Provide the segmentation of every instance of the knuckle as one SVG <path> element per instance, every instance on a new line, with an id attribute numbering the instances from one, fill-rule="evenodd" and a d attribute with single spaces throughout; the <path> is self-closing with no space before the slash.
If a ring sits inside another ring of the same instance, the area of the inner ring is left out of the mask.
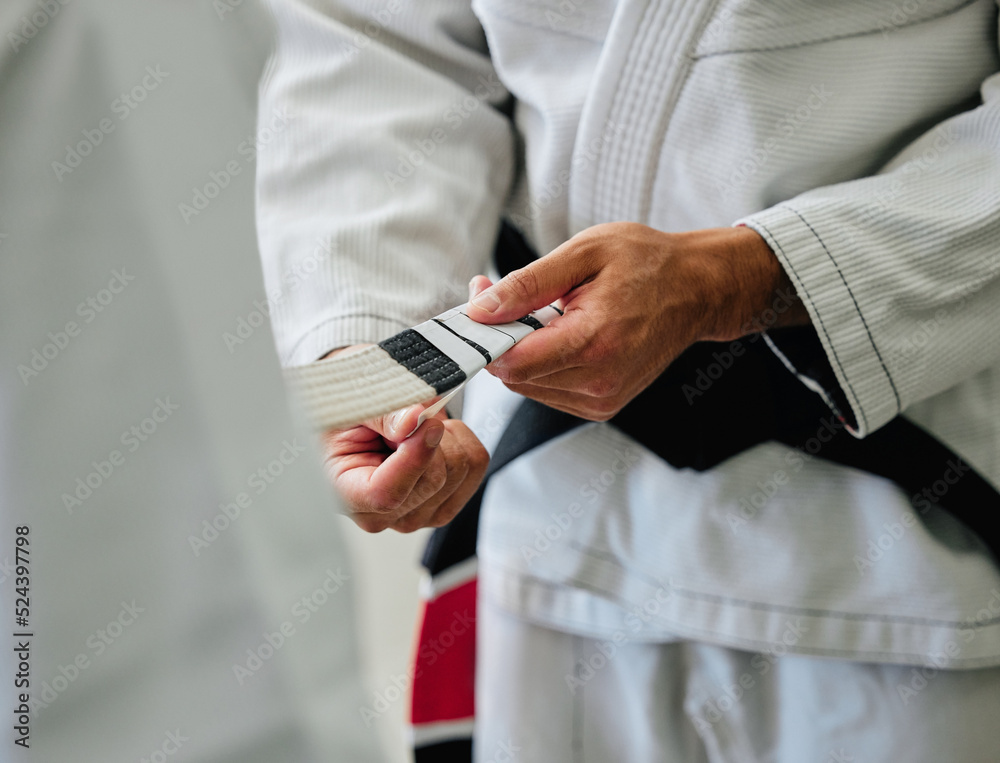
<path id="1" fill-rule="evenodd" d="M 390 525 L 386 518 L 369 515 L 353 515 L 353 519 L 356 525 L 365 532 L 375 534 L 382 532 Z"/>
<path id="2" fill-rule="evenodd" d="M 421 521 L 418 515 L 414 514 L 404 516 L 393 525 L 393 529 L 402 534 L 410 534 L 424 527 L 425 523 Z"/>
<path id="3" fill-rule="evenodd" d="M 449 474 L 449 466 L 442 460 L 439 464 L 435 464 L 430 470 L 430 481 L 434 488 L 433 492 L 436 493 L 442 489 L 447 483 Z"/>
<path id="4" fill-rule="evenodd" d="M 437 528 L 447 525 L 458 513 L 459 509 L 456 509 L 438 513 L 428 522 L 428 526 Z"/>
<path id="5" fill-rule="evenodd" d="M 620 381 L 614 377 L 610 376 L 602 375 L 588 382 L 585 387 L 585 393 L 593 397 L 602 398 L 612 397 L 618 393 L 620 386 Z"/>
<path id="6" fill-rule="evenodd" d="M 524 370 L 517 368 L 512 368 L 508 366 L 504 366 L 503 371 L 503 376 L 500 378 L 502 382 L 513 384 L 519 384 L 524 383 L 527 379 Z"/>
<path id="7" fill-rule="evenodd" d="M 537 278 L 533 270 L 529 267 L 525 267 L 511 272 L 505 278 L 507 290 L 516 298 L 525 299 L 532 297 L 538 293 L 538 283 Z"/>
<path id="8" fill-rule="evenodd" d="M 381 512 L 391 512 L 399 509 L 408 496 L 407 492 L 400 487 L 394 486 L 374 489 L 371 494 L 369 500 L 372 509 Z"/>
<path id="9" fill-rule="evenodd" d="M 619 411 L 621 406 L 616 399 L 611 398 L 597 399 L 593 402 L 590 408 L 588 419 L 599 422 L 606 422 L 613 418 Z"/>
<path id="10" fill-rule="evenodd" d="M 443 462 L 436 462 L 430 466 L 424 476 L 415 487 L 413 492 L 420 503 L 424 503 L 434 496 L 443 488 L 447 481 L 448 475 L 448 471 Z"/>
<path id="11" fill-rule="evenodd" d="M 476 444 L 469 451 L 470 470 L 479 473 L 485 472 L 488 467 L 490 460 L 489 453 L 483 445 L 477 440 Z"/>

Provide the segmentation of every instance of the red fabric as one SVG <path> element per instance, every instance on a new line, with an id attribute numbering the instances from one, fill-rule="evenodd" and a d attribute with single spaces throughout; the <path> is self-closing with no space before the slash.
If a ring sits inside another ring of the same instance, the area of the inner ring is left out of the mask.
<path id="1" fill-rule="evenodd" d="M 411 713 L 411 721 L 414 725 L 470 718 L 474 715 L 475 635 L 476 594 L 477 580 L 473 578 L 425 603 L 420 627 L 415 661 Z"/>

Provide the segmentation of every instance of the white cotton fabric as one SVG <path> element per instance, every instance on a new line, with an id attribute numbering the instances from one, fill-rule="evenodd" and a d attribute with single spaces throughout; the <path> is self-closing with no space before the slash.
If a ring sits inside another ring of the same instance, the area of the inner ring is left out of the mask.
<path id="1" fill-rule="evenodd" d="M 256 90 L 271 41 L 265 15 L 255 2 L 217 4 L 198 2 L 44 2 L 9 0 L 0 5 L 0 516 L 0 603 L 4 631 L 0 675 L 5 713 L 0 758 L 6 763 L 182 760 L 191 763 L 318 763 L 383 760 L 376 738 L 357 710 L 367 699 L 361 688 L 353 603 L 354 570 L 342 540 L 344 517 L 320 466 L 320 450 L 290 412 L 266 317 L 253 220 Z M 15 685 L 14 618 L 18 581 L 15 527 L 29 526 L 30 685 Z M 18 695 L 29 694 L 30 747 L 15 746 Z M 193 188 L 212 202 L 193 207 Z"/>
<path id="2" fill-rule="evenodd" d="M 273 0 L 280 31 L 279 61 L 264 86 L 263 115 L 284 108 L 298 117 L 262 158 L 259 179 L 260 234 L 269 289 L 284 297 L 272 314 L 280 354 L 286 363 L 310 362 L 336 346 L 378 340 L 433 313 L 475 273 L 486 269 L 501 213 L 513 219 L 543 254 L 591 224 L 627 219 L 670 231 L 745 223 L 766 237 L 803 298 L 863 437 L 902 412 L 942 439 L 995 484 L 1000 484 L 1000 102 L 996 3 L 986 0 L 940 0 L 904 7 L 890 0 L 814 3 L 801 0 L 644 0 L 427 2 L 414 9 L 400 3 Z M 672 469 L 604 424 L 575 431 L 499 474 L 485 501 L 479 549 L 505 607 L 524 617 L 578 633 L 599 633 L 642 598 L 651 582 L 672 581 L 678 596 L 651 628 L 656 638 L 683 636 L 742 648 L 769 642 L 789 612 L 813 619 L 799 652 L 866 660 L 930 664 L 949 642 L 961 647 L 941 659 L 955 668 L 1000 664 L 1000 614 L 990 609 L 1000 574 L 979 543 L 936 506 L 915 515 L 906 496 L 885 480 L 800 455 L 779 445 L 762 445 L 703 475 Z M 464 416 L 484 438 L 494 443 L 511 403 L 500 386 L 483 377 L 470 386 Z M 574 501 L 583 509 L 537 558 L 525 550 Z M 628 447 L 638 460 L 599 492 L 593 485 Z M 499 113 L 511 95 L 513 121 Z M 288 273 L 312 272 L 290 285 Z"/>
<path id="3" fill-rule="evenodd" d="M 651 643 L 638 638 L 629 618 L 619 619 L 608 638 L 597 640 L 546 628 L 511 615 L 486 597 L 478 607 L 477 711 L 474 752 L 476 763 L 575 763 L 579 760 L 626 763 L 802 763 L 851 763 L 903 760 L 919 763 L 982 763 L 996 759 L 995 721 L 1000 713 L 1000 667 L 974 671 L 945 671 L 935 668 L 835 661 L 788 654 L 787 644 L 795 642 L 803 627 L 796 616 L 787 618 L 781 641 L 759 652 L 740 650 L 694 641 Z"/>

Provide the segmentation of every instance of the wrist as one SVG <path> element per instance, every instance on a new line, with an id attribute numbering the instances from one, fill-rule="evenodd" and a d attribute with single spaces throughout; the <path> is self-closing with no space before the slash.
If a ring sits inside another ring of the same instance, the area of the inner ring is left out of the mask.
<path id="1" fill-rule="evenodd" d="M 700 270 L 697 277 L 700 282 L 704 308 L 699 341 L 731 341 L 745 335 L 783 326 L 809 324 L 808 315 L 783 267 L 764 239 L 749 227 L 735 227 L 696 231 L 681 235 L 691 237 L 690 246 Z"/>

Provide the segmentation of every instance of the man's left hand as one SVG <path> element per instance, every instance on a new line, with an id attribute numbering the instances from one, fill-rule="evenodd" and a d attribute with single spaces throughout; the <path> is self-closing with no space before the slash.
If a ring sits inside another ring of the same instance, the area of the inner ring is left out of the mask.
<path id="1" fill-rule="evenodd" d="M 665 233 L 636 223 L 607 223 L 586 229 L 538 261 L 511 273 L 493 286 L 484 276 L 476 276 L 470 285 L 469 317 L 486 324 L 511 321 L 545 305 L 560 302 L 565 314 L 531 335 L 488 366 L 489 371 L 516 392 L 563 411 L 597 422 L 612 418 L 690 345 L 700 340 L 727 341 L 749 333 L 760 315 L 776 304 L 787 304 L 767 327 L 808 323 L 807 313 L 798 299 L 780 301 L 779 292 L 795 294 L 779 262 L 761 236 L 748 228 L 716 228 L 677 234 Z"/>

